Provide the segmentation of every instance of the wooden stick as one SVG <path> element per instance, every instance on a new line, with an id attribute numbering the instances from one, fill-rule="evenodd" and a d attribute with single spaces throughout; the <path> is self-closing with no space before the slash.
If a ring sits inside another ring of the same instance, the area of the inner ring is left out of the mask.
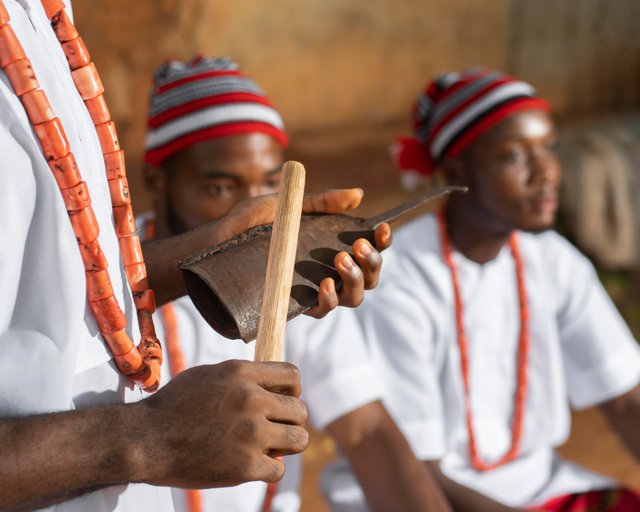
<path id="1" fill-rule="evenodd" d="M 283 341 L 291 290 L 302 208 L 305 179 L 305 169 L 301 163 L 290 161 L 284 164 L 282 182 L 273 228 L 268 259 L 266 277 L 255 351 L 255 361 L 282 361 Z"/>

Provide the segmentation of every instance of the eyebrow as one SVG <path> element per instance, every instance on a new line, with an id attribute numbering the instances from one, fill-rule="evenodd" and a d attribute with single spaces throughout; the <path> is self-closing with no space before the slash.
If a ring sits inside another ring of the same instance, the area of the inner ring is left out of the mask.
<path id="1" fill-rule="evenodd" d="M 202 173 L 201 177 L 209 179 L 221 179 L 219 178 L 228 179 L 232 179 L 237 180 L 242 178 L 238 175 L 233 173 L 212 169 L 210 170 L 206 170 Z M 281 171 L 281 167 L 277 167 L 263 174 L 267 177 L 277 174 Z"/>

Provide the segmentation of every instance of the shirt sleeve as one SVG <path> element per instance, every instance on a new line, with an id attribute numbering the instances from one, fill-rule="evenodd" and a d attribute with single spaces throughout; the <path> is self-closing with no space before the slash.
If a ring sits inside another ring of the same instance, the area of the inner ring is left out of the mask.
<path id="1" fill-rule="evenodd" d="M 365 346 L 361 330 L 352 310 L 339 308 L 319 321 L 309 317 L 299 317 L 290 323 L 287 332 L 287 358 L 300 368 L 302 375 L 303 397 L 308 405 L 311 421 L 316 428 L 322 429 L 337 419 L 358 408 L 382 398 L 382 390 L 373 365 Z"/>
<path id="2" fill-rule="evenodd" d="M 357 311 L 364 329 L 366 341 L 376 361 L 380 379 L 384 386 L 384 403 L 408 441 L 417 457 L 423 460 L 439 459 L 445 454 L 444 420 L 437 350 L 437 326 L 433 315 L 440 316 L 440 322 L 446 322 L 441 301 L 436 299 L 436 288 L 420 266 L 412 264 L 411 258 L 385 258 L 385 270 L 379 287 Z"/>
<path id="3" fill-rule="evenodd" d="M 569 397 L 573 407 L 580 409 L 603 403 L 628 391 L 640 382 L 640 349 L 632 334 L 601 284 L 591 263 L 565 240 L 560 238 L 560 245 L 555 258 L 557 269 L 556 282 L 562 283 L 563 294 L 559 294 L 557 317 Z"/>

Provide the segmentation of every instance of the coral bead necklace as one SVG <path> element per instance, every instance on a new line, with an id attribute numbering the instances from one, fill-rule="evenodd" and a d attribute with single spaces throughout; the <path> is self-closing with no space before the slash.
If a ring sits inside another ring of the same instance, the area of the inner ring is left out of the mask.
<path id="1" fill-rule="evenodd" d="M 162 356 L 161 346 L 156 336 L 152 318 L 155 307 L 155 293 L 149 288 L 140 240 L 137 234 L 126 176 L 123 152 L 120 148 L 115 128 L 103 95 L 103 87 L 96 69 L 82 40 L 66 12 L 64 3 L 59 0 L 40 0 L 66 56 L 74 83 L 89 112 L 97 133 L 103 153 L 117 235 L 127 278 L 133 293 L 142 339 L 137 348 L 125 330 L 127 322 L 114 294 L 107 268 L 107 261 L 98 242 L 99 226 L 92 208 L 89 190 L 80 173 L 60 119 L 56 117 L 45 93 L 40 87 L 30 61 L 9 22 L 10 18 L 4 3 L 0 0 L 0 68 L 5 72 L 14 91 L 21 101 L 50 168 L 59 187 L 81 253 L 86 275 L 87 298 L 102 334 L 120 371 L 146 391 L 155 391 L 159 385 Z"/>
<path id="2" fill-rule="evenodd" d="M 479 471 L 488 471 L 505 464 L 517 458 L 521 446 L 527 390 L 527 378 L 529 343 L 529 335 L 528 324 L 529 320 L 528 303 L 524 279 L 524 266 L 516 234 L 512 233 L 509 239 L 509 247 L 515 263 L 520 309 L 520 330 L 517 363 L 517 384 L 514 400 L 514 415 L 512 427 L 512 436 L 510 448 L 503 457 L 492 463 L 488 463 L 482 460 L 478 452 L 473 422 L 470 394 L 470 384 L 469 373 L 470 369 L 468 340 L 464 325 L 464 309 L 460 289 L 459 278 L 448 233 L 444 206 L 440 211 L 438 216 L 440 237 L 443 257 L 451 273 L 454 293 L 456 326 L 464 393 L 464 399 L 466 418 L 466 425 L 469 441 L 469 453 L 472 466 Z"/>

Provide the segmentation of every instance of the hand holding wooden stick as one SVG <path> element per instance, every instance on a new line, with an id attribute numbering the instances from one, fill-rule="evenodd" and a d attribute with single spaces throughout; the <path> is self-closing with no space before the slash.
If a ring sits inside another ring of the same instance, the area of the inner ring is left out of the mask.
<path id="1" fill-rule="evenodd" d="M 268 258 L 266 277 L 255 351 L 255 361 L 282 361 L 284 333 L 291 290 L 302 208 L 305 180 L 305 169 L 301 163 L 290 161 L 284 164 L 282 182 L 274 223 Z"/>

